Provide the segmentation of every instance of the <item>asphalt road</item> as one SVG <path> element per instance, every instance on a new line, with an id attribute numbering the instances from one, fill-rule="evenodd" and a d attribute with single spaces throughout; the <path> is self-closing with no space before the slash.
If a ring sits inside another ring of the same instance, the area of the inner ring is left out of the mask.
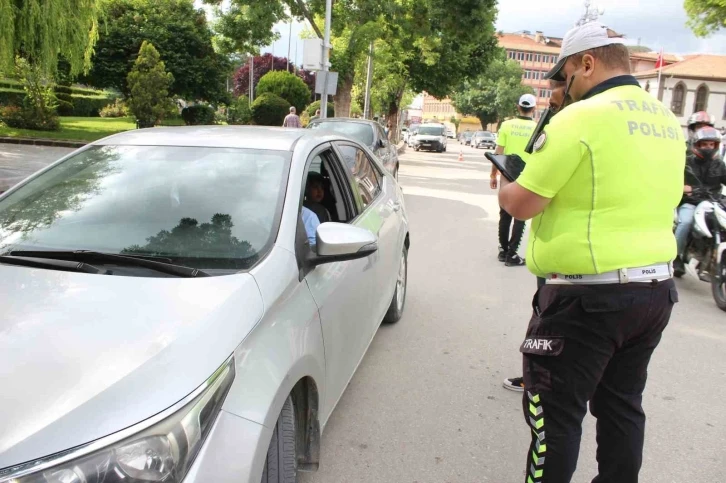
<path id="1" fill-rule="evenodd" d="M 446 154 L 408 152 L 402 158 L 400 175 L 411 225 L 412 246 L 409 259 L 409 286 L 405 315 L 397 325 L 382 327 L 324 431 L 320 472 L 302 476 L 301 483 L 485 483 L 522 482 L 529 434 L 521 414 L 520 395 L 501 388 L 502 379 L 520 374 L 521 359 L 518 350 L 524 334 L 536 280 L 523 268 L 505 268 L 496 261 L 496 227 L 498 212 L 495 193 L 488 188 L 488 166 L 481 151 L 463 147 L 464 162 L 457 161 L 460 146 L 452 141 Z M 649 419 L 641 483 L 709 483 L 722 480 L 726 446 L 726 354 L 726 315 L 715 307 L 707 284 L 689 279 L 678 281 L 681 300 L 651 364 L 644 404 Z M 68 149 L 0 144 L 0 187 L 6 179 L 20 179 L 66 153 Z M 593 417 L 586 417 L 580 461 L 574 483 L 588 483 L 596 472 Z"/>
<path id="2" fill-rule="evenodd" d="M 498 215 L 495 193 L 488 188 L 489 165 L 480 151 L 464 147 L 464 162 L 458 162 L 459 145 L 450 141 L 448 154 L 414 153 L 411 149 L 402 157 L 400 175 L 411 225 L 408 298 L 404 317 L 398 324 L 381 328 L 324 431 L 320 472 L 303 475 L 302 483 L 380 482 L 405 483 L 523 482 L 529 431 L 522 418 L 520 395 L 501 388 L 502 379 L 520 374 L 521 357 L 518 351 L 530 313 L 530 303 L 537 283 L 525 268 L 506 268 L 496 261 L 496 226 Z M 726 354 L 726 314 L 715 308 L 707 283 L 686 280 L 678 282 L 681 300 L 651 364 L 644 405 L 649 418 L 641 483 L 709 483 L 722 480 L 726 446 Z M 596 475 L 594 418 L 586 417 L 580 460 L 574 483 L 587 483 Z"/>
<path id="3" fill-rule="evenodd" d="M 31 146 L 0 143 L 0 193 L 8 189 L 8 188 L 22 180 L 34 172 L 43 168 L 48 164 L 73 151 L 73 149 L 56 147 Z"/>

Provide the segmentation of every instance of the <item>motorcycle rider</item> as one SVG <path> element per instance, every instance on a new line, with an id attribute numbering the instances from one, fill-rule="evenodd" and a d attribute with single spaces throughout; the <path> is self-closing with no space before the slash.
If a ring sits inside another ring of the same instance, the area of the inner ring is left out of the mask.
<path id="1" fill-rule="evenodd" d="M 677 243 L 678 255 L 674 263 L 674 275 L 680 277 L 685 273 L 684 263 L 685 251 L 689 234 L 693 226 L 696 206 L 710 197 L 720 198 L 723 185 L 726 185 L 726 166 L 719 156 L 721 136 L 717 130 L 710 126 L 694 130 L 690 151 L 686 163 L 686 172 L 691 171 L 702 185 L 698 191 L 686 181 L 684 188 L 684 195 L 678 209 L 678 222 L 675 233 Z"/>
<path id="2" fill-rule="evenodd" d="M 696 131 L 704 127 L 715 127 L 715 116 L 710 115 L 705 111 L 699 111 L 692 114 L 687 121 L 688 132 L 687 149 L 687 156 L 691 154 L 691 150 Z"/>

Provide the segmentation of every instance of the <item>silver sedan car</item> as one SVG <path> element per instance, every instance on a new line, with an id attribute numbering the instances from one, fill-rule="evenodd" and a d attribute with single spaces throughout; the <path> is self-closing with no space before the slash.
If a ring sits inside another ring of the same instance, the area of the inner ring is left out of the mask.
<path id="1" fill-rule="evenodd" d="M 306 130 L 211 126 L 138 130 L 109 137 L 82 148 L 14 187 L 0 197 L 0 374 L 4 391 L 0 401 L 0 483 L 186 483 L 295 482 L 297 471 L 313 471 L 319 467 L 321 433 L 382 321 L 399 321 L 405 305 L 409 232 L 402 194 L 395 180 L 365 146 L 338 135 Z"/>

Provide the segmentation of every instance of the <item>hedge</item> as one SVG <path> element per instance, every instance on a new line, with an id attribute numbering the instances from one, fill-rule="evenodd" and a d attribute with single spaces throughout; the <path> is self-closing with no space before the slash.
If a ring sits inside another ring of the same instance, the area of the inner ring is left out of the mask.
<path id="1" fill-rule="evenodd" d="M 77 117 L 98 117 L 100 110 L 109 104 L 114 102 L 116 98 L 114 97 L 106 97 L 90 96 L 74 95 L 72 97 L 73 107 L 72 116 Z"/>
<path id="2" fill-rule="evenodd" d="M 14 89 L 0 88 L 0 105 L 18 105 L 22 104 L 23 99 L 25 96 L 25 92 L 21 89 Z"/>
<path id="3" fill-rule="evenodd" d="M 304 111 L 310 116 L 308 117 L 312 118 L 317 110 L 321 109 L 321 101 L 317 100 L 310 104 Z M 334 117 L 334 102 L 328 102 L 327 106 L 328 118 Z"/>
<path id="4" fill-rule="evenodd" d="M 181 116 L 186 125 L 211 125 L 215 124 L 215 110 L 211 107 L 207 105 L 203 105 L 194 105 L 186 107 L 181 111 Z"/>
<path id="5" fill-rule="evenodd" d="M 271 126 L 282 126 L 285 116 L 289 113 L 290 104 L 284 99 L 278 96 L 271 94 L 265 94 L 256 98 L 252 105 L 252 117 L 256 125 Z"/>

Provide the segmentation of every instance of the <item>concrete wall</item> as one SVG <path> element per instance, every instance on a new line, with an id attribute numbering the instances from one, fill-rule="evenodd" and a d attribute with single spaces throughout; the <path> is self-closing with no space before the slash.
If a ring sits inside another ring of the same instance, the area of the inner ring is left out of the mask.
<path id="1" fill-rule="evenodd" d="M 689 117 L 694 111 L 695 100 L 698 87 L 705 83 L 709 89 L 709 93 L 707 103 L 707 112 L 716 117 L 716 128 L 726 128 L 726 89 L 726 82 L 689 79 L 672 78 L 664 75 L 661 80 L 663 85 L 662 100 L 663 104 L 670 108 L 672 103 L 673 90 L 678 83 L 682 82 L 686 87 L 686 93 L 682 115 L 677 115 L 678 119 L 683 127 L 686 127 L 686 123 Z M 658 97 L 658 85 L 657 78 L 639 79 L 641 86 L 645 87 L 646 81 L 650 81 L 650 92 L 654 97 Z"/>

